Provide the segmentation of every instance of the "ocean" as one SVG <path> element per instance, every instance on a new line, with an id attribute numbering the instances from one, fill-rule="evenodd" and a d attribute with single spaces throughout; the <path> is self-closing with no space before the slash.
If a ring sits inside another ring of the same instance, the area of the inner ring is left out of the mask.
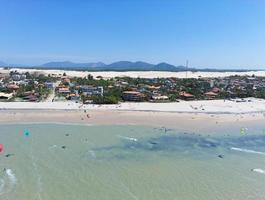
<path id="1" fill-rule="evenodd" d="M 199 199 L 208 200 L 246 199 L 253 200 L 265 199 L 265 135 L 262 129 L 262 125 L 255 129 L 243 128 L 239 129 L 233 128 L 232 130 L 219 128 L 216 133 L 194 133 L 162 127 L 157 128 L 144 126 L 95 126 L 56 124 L 10 124 L 8 125 L 0 125 L 0 144 L 4 144 L 4 149 L 0 154 L 0 200 L 7 200 L 120 200 L 162 200 L 195 200 Z"/>

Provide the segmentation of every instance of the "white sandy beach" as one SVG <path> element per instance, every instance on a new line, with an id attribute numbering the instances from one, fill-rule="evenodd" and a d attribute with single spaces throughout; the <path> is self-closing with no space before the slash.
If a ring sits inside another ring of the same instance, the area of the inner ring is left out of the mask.
<path id="1" fill-rule="evenodd" d="M 70 123 L 102 125 L 143 125 L 159 127 L 167 127 L 193 131 L 214 131 L 218 127 L 229 127 L 229 129 L 234 126 L 240 127 L 244 127 L 248 124 L 261 124 L 264 122 L 265 104 L 265 100 L 255 99 L 252 98 L 250 102 L 239 102 L 218 100 L 206 101 L 184 101 L 173 103 L 122 103 L 118 105 L 83 105 L 73 102 L 40 102 L 36 103 L 30 102 L 0 102 L 0 123 L 38 123 L 42 122 L 46 123 Z"/>
<path id="2" fill-rule="evenodd" d="M 48 74 L 61 75 L 65 72 L 68 76 L 75 77 L 84 77 L 88 75 L 89 74 L 93 75 L 94 77 L 101 76 L 105 78 L 109 78 L 126 76 L 136 78 L 138 77 L 143 78 L 159 78 L 157 77 L 164 78 L 172 77 L 181 78 L 186 78 L 186 72 L 176 72 L 154 71 L 125 71 L 125 72 L 107 71 L 91 72 L 87 71 L 57 70 L 30 69 L 14 68 L 13 67 L 12 71 L 25 72 L 31 72 L 29 73 L 37 72 L 42 73 L 48 75 Z M 246 75 L 250 76 L 253 75 L 265 77 L 265 71 L 259 71 L 237 72 L 189 72 L 191 71 L 187 72 L 187 77 L 189 78 L 212 77 L 226 77 L 236 75 L 244 76 Z M 5 70 L 0 68 L 0 73 L 9 73 L 9 70 Z"/>
<path id="3" fill-rule="evenodd" d="M 85 105 L 78 103 L 68 101 L 66 102 L 0 102 L 0 109 L 27 109 L 31 110 L 35 109 L 50 110 L 104 110 L 129 111 L 142 111 L 165 112 L 188 113 L 228 113 L 236 114 L 249 113 L 260 113 L 265 112 L 265 100 L 261 99 L 249 98 L 245 101 L 247 102 L 242 102 L 218 100 L 187 101 L 183 101 L 170 103 L 151 103 L 147 102 L 133 103 L 126 102 L 115 105 L 99 105 L 89 104 Z"/>

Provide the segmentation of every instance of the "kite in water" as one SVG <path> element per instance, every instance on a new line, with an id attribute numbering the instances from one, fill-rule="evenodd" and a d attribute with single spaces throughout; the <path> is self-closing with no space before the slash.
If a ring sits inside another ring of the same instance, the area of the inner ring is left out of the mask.
<path id="1" fill-rule="evenodd" d="M 30 134 L 28 130 L 25 130 L 24 132 L 24 136 L 28 137 Z"/>
<path id="2" fill-rule="evenodd" d="M 241 127 L 240 132 L 242 135 L 246 134 L 246 133 L 248 129 L 249 128 L 242 128 Z"/>
<path id="3" fill-rule="evenodd" d="M 4 149 L 4 145 L 2 144 L 0 144 L 0 154 Z"/>

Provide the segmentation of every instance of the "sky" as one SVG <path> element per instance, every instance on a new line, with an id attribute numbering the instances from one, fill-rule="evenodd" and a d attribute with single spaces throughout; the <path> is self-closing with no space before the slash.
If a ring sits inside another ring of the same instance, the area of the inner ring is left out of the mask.
<path id="1" fill-rule="evenodd" d="M 261 0 L 82 0 L 0 0 L 0 60 L 10 64 L 37 65 L 52 61 L 95 62 L 101 61 L 107 63 L 123 60 L 136 61 L 144 61 L 152 63 L 166 62 L 176 65 L 184 65 L 188 58 L 191 67 L 210 68 L 236 68 L 265 69 L 265 1 Z"/>

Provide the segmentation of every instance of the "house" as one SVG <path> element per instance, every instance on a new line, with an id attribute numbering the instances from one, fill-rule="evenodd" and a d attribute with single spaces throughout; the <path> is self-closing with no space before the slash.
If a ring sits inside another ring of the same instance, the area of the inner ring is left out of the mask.
<path id="1" fill-rule="evenodd" d="M 7 84 L 7 89 L 14 91 L 18 90 L 19 88 L 19 86 L 15 84 L 9 84 L 8 86 Z"/>
<path id="2" fill-rule="evenodd" d="M 23 99 L 29 101 L 33 102 L 38 101 L 38 99 L 37 95 L 33 94 L 31 94 L 29 95 L 24 97 Z"/>
<path id="3" fill-rule="evenodd" d="M 207 99 L 211 100 L 216 98 L 218 95 L 217 93 L 210 91 L 211 92 L 207 92 L 203 94 L 205 95 Z"/>
<path id="4" fill-rule="evenodd" d="M 67 98 L 68 99 L 72 101 L 79 101 L 80 99 L 80 95 L 77 93 L 72 93 L 68 95 Z"/>
<path id="5" fill-rule="evenodd" d="M 145 97 L 145 95 L 139 92 L 135 91 L 127 91 L 123 92 L 123 93 L 122 97 L 124 101 L 143 101 Z"/>
<path id="6" fill-rule="evenodd" d="M 153 85 L 149 86 L 148 84 L 147 88 L 148 86 L 148 89 L 152 91 L 159 90 L 161 86 L 155 86 Z"/>
<path id="7" fill-rule="evenodd" d="M 70 89 L 67 87 L 61 87 L 58 89 L 58 93 L 63 94 L 65 95 L 70 94 Z"/>
<path id="8" fill-rule="evenodd" d="M 0 101 L 2 99 L 6 100 L 10 99 L 13 95 L 13 93 L 6 93 L 0 92 Z"/>
<path id="9" fill-rule="evenodd" d="M 12 80 L 14 81 L 18 81 L 25 80 L 26 79 L 26 75 L 24 74 L 13 74 L 11 77 Z"/>
<path id="10" fill-rule="evenodd" d="M 86 85 L 82 85 L 84 86 L 80 86 L 80 92 L 87 96 L 98 95 L 103 96 L 103 87 L 101 86 L 97 86 L 97 87 Z"/>
<path id="11" fill-rule="evenodd" d="M 211 90 L 211 91 L 215 93 L 219 93 L 221 90 L 219 88 L 215 87 Z"/>
<path id="12" fill-rule="evenodd" d="M 194 100 L 194 95 L 191 94 L 187 92 L 183 91 L 179 93 L 181 99 L 188 100 Z"/>
<path id="13" fill-rule="evenodd" d="M 151 98 L 156 101 L 165 101 L 169 99 L 169 97 L 164 95 L 153 95 Z"/>
<path id="14" fill-rule="evenodd" d="M 54 89 L 55 85 L 55 84 L 56 83 L 47 81 L 46 83 L 45 81 L 45 87 L 49 89 Z"/>
<path id="15" fill-rule="evenodd" d="M 69 78 L 63 78 L 62 82 L 65 83 L 69 84 L 71 81 Z"/>

